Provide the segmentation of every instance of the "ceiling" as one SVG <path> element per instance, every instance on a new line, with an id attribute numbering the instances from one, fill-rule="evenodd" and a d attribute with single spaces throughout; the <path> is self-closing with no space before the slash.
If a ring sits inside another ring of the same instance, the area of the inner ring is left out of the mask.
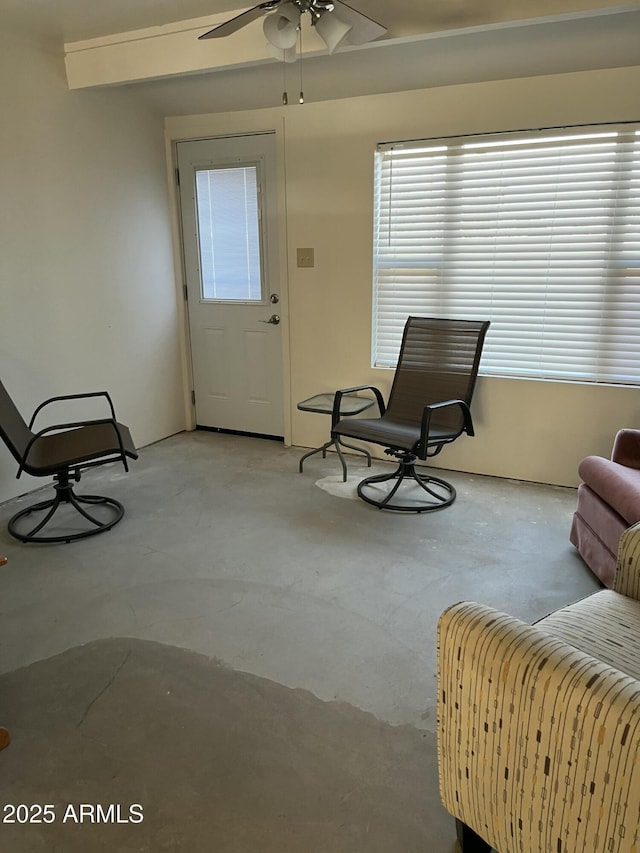
<path id="1" fill-rule="evenodd" d="M 640 2 L 622 4 L 617 0 L 349 0 L 349 4 L 388 28 L 389 38 L 363 47 L 342 49 L 332 56 L 311 56 L 303 60 L 305 97 L 311 101 L 466 82 L 640 64 Z M 0 29 L 43 40 L 62 54 L 65 43 L 115 34 L 229 12 L 229 17 L 252 4 L 238 0 L 110 0 L 100 3 L 90 0 L 0 0 Z M 280 104 L 285 75 L 299 76 L 299 70 L 274 61 L 252 67 L 233 68 L 127 85 L 165 115 L 256 108 Z"/>
<path id="2" fill-rule="evenodd" d="M 89 0 L 0 0 L 0 22 L 3 29 L 68 42 L 161 25 L 248 7 L 253 3 L 240 0 L 109 0 L 101 3 Z M 500 22 L 569 14 L 621 6 L 620 0 L 350 0 L 350 5 L 388 27 L 390 37 L 397 38 L 446 29 L 492 24 Z"/>

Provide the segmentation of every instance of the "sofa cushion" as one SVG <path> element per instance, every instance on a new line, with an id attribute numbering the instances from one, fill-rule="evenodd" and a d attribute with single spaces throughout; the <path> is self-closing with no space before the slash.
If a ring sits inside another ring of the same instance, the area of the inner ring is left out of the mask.
<path id="1" fill-rule="evenodd" d="M 597 456 L 588 456 L 580 463 L 578 471 L 581 478 L 587 485 L 619 514 L 630 525 L 640 521 L 640 471 Z"/>
<path id="2" fill-rule="evenodd" d="M 538 628 L 601 661 L 635 678 L 640 680 L 640 648 L 637 643 L 640 632 L 640 602 L 610 590 L 603 590 L 549 615 L 537 623 Z"/>
<path id="3" fill-rule="evenodd" d="M 640 430 L 632 429 L 621 429 L 616 435 L 612 452 L 612 460 L 630 468 L 640 468 Z"/>

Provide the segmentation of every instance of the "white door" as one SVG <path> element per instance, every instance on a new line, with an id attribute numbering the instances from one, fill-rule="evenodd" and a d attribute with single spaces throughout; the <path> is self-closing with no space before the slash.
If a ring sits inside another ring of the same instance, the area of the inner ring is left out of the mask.
<path id="1" fill-rule="evenodd" d="M 282 356 L 277 226 L 276 171 L 276 138 L 273 132 L 177 143 L 177 150 L 185 276 L 187 293 L 197 426 L 275 436 L 284 435 Z"/>

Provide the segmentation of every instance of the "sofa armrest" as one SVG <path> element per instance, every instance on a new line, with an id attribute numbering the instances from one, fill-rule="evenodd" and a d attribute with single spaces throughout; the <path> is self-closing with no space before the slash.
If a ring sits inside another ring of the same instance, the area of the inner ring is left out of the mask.
<path id="1" fill-rule="evenodd" d="M 619 848 L 620 837 L 633 838 L 640 806 L 640 683 L 544 632 L 543 627 L 533 626 L 479 604 L 467 602 L 452 606 L 441 616 L 438 626 L 438 753 L 440 792 L 445 808 L 498 851 L 588 851 L 597 853 Z"/>
<path id="2" fill-rule="evenodd" d="M 630 429 L 621 429 L 616 435 L 614 442 L 611 459 L 616 462 L 630 468 L 640 469 L 640 430 Z"/>
<path id="3" fill-rule="evenodd" d="M 636 600 L 640 600 L 640 521 L 625 530 L 620 538 L 617 557 L 616 574 L 614 579 L 613 588 L 616 592 Z"/>

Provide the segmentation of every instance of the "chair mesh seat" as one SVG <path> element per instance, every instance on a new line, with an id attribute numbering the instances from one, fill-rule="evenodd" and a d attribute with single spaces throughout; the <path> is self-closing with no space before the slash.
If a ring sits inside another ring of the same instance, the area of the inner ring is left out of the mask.
<path id="1" fill-rule="evenodd" d="M 116 422 L 117 435 L 113 424 L 107 423 L 85 425 L 81 427 L 43 436 L 37 439 L 27 454 L 23 467 L 26 472 L 41 475 L 54 474 L 61 466 L 72 467 L 97 458 L 116 456 L 120 459 L 121 451 L 118 435 L 119 435 L 125 452 L 132 457 L 136 453 L 128 427 Z"/>
<path id="2" fill-rule="evenodd" d="M 406 424 L 384 417 L 382 424 L 380 419 L 354 419 L 350 421 L 341 421 L 336 427 L 335 432 L 340 435 L 345 435 L 365 441 L 369 441 L 397 449 L 414 452 L 420 439 L 421 432 L 420 427 L 413 424 Z M 430 435 L 434 442 L 449 441 L 454 439 L 457 433 L 441 428 L 431 428 Z"/>

